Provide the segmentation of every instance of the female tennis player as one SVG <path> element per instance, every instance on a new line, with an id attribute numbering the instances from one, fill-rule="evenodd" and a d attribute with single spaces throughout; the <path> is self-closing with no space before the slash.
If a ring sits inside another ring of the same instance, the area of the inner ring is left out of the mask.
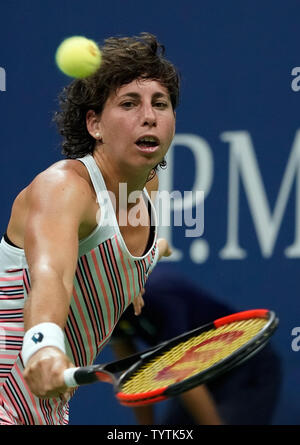
<path id="1" fill-rule="evenodd" d="M 133 302 L 137 315 L 143 306 L 142 294 L 147 277 L 159 258 L 171 254 L 167 241 L 157 239 L 156 212 L 149 195 L 158 186 L 155 171 L 162 164 L 175 132 L 175 109 L 178 103 L 179 85 L 177 70 L 164 56 L 162 47 L 151 34 L 143 34 L 138 37 L 107 39 L 102 49 L 102 64 L 97 73 L 87 78 L 73 81 L 61 94 L 61 110 L 55 114 L 55 120 L 63 137 L 63 154 L 68 158 L 51 166 L 40 174 L 15 199 L 6 233 L 0 243 L 0 335 L 4 342 L 0 350 L 0 424 L 64 424 L 68 422 L 68 400 L 72 392 L 64 384 L 63 373 L 68 367 L 90 365 L 109 339 L 116 324 L 124 310 Z M 132 191 L 138 197 L 136 202 L 129 202 Z M 125 185 L 126 193 L 122 195 L 120 185 Z"/>

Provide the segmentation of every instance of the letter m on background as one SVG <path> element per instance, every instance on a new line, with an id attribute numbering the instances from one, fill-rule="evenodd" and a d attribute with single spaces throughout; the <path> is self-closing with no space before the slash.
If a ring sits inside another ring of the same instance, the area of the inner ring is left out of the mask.
<path id="1" fill-rule="evenodd" d="M 271 257 L 279 231 L 295 176 L 297 178 L 296 185 L 296 202 L 295 213 L 296 217 L 295 226 L 295 238 L 294 243 L 285 250 L 285 255 L 291 258 L 300 257 L 300 129 L 296 134 L 284 174 L 277 197 L 273 212 L 270 209 L 262 178 L 251 139 L 248 132 L 226 132 L 221 135 L 221 139 L 230 144 L 229 186 L 228 197 L 228 217 L 227 240 L 226 244 L 220 252 L 220 257 L 224 259 L 240 259 L 246 257 L 246 251 L 239 246 L 238 238 L 239 210 L 239 184 L 241 179 L 244 186 L 245 191 L 261 251 L 264 257 Z"/>

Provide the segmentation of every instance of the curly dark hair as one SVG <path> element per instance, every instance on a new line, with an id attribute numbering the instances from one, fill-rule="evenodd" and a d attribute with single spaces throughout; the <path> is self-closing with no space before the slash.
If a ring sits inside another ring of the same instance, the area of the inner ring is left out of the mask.
<path id="1" fill-rule="evenodd" d="M 149 79 L 159 81 L 169 92 L 173 110 L 177 107 L 179 99 L 179 75 L 175 67 L 164 57 L 165 49 L 152 34 L 142 32 L 139 36 L 127 37 L 112 37 L 105 40 L 104 45 L 100 47 L 102 54 L 102 60 L 100 68 L 92 76 L 75 80 L 63 89 L 59 96 L 60 111 L 56 112 L 53 119 L 58 127 L 59 133 L 63 136 L 62 153 L 68 158 L 73 159 L 93 153 L 96 141 L 87 131 L 85 118 L 88 110 L 93 110 L 98 114 L 102 112 L 104 105 L 110 94 L 122 86 L 131 82 L 136 79 Z M 163 168 L 166 164 L 164 159 L 159 165 Z"/>

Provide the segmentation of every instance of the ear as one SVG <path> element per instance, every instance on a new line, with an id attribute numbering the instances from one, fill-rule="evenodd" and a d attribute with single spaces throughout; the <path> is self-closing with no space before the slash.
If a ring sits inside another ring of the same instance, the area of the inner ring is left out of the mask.
<path id="1" fill-rule="evenodd" d="M 98 140 L 100 135 L 101 135 L 100 128 L 100 116 L 96 114 L 97 113 L 93 110 L 89 110 L 86 115 L 86 126 L 89 133 L 92 137 Z"/>

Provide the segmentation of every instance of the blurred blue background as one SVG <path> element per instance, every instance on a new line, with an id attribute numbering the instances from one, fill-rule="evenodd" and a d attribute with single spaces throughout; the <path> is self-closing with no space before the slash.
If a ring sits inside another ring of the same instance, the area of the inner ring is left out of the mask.
<path id="1" fill-rule="evenodd" d="M 300 95 L 292 68 L 300 66 L 300 54 L 298 42 L 300 4 L 297 0 L 277 1 L 190 1 L 169 0 L 159 1 L 112 0 L 108 2 L 68 0 L 0 0 L 0 66 L 6 74 L 4 91 L 0 91 L 1 197 L 0 231 L 5 231 L 13 198 L 39 172 L 60 158 L 60 139 L 51 120 L 57 105 L 57 95 L 69 79 L 59 72 L 53 60 L 56 48 L 64 38 L 74 35 L 84 35 L 99 42 L 112 35 L 135 35 L 146 30 L 155 34 L 166 47 L 166 54 L 178 67 L 182 75 L 181 103 L 177 113 L 177 129 L 169 169 L 162 174 L 172 180 L 172 189 L 191 190 L 199 180 L 205 191 L 205 229 L 201 238 L 186 238 L 184 229 L 179 227 L 164 232 L 176 250 L 174 266 L 222 300 L 241 310 L 256 307 L 274 308 L 280 318 L 280 326 L 272 342 L 282 359 L 284 376 L 280 396 L 273 420 L 273 424 L 299 424 L 299 369 L 300 353 L 292 349 L 292 329 L 300 325 L 299 272 L 300 244 L 300 152 L 299 117 Z M 71 403 L 71 424 L 128 424 L 136 422 L 129 409 L 119 406 L 114 400 L 111 386 L 104 384 L 80 389 Z M 108 346 L 98 360 L 104 362 L 113 358 Z M 191 150 L 191 138 L 196 141 L 195 149 Z"/>

